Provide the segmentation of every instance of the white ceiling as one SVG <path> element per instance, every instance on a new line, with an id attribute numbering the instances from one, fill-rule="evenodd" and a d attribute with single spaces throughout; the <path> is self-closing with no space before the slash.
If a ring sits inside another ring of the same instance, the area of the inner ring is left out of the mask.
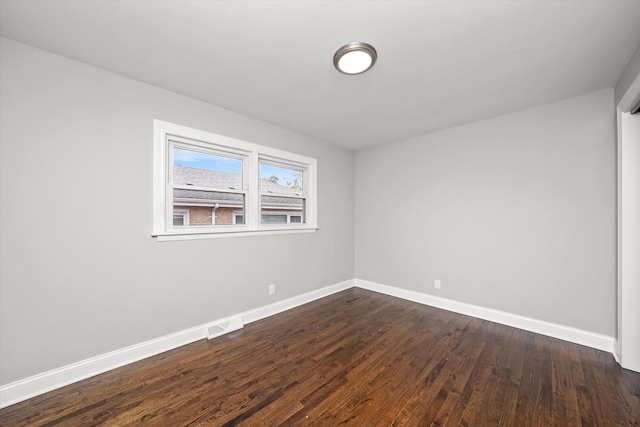
<path id="1" fill-rule="evenodd" d="M 118 1 L 0 0 L 0 29 L 1 35 L 139 80 L 303 133 L 353 150 L 360 149 L 543 104 L 613 86 L 640 41 L 640 1 L 192 1 Z M 364 41 L 375 45 L 379 60 L 370 72 L 355 76 L 342 75 L 333 68 L 332 57 L 337 48 L 351 41 Z"/>

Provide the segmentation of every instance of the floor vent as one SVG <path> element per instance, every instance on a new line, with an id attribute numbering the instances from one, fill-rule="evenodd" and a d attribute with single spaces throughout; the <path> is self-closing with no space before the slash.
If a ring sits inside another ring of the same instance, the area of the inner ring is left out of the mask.
<path id="1" fill-rule="evenodd" d="M 206 331 L 208 340 L 225 334 L 242 328 L 244 326 L 241 315 L 235 317 L 229 318 L 221 320 L 213 324 L 207 326 Z"/>

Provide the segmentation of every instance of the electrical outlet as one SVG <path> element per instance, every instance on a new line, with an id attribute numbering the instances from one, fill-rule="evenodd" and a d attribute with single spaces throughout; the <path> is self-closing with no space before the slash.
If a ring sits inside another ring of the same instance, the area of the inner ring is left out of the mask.
<path id="1" fill-rule="evenodd" d="M 435 289 L 441 289 L 441 281 L 439 280 L 434 280 L 434 285 Z"/>
<path id="2" fill-rule="evenodd" d="M 269 284 L 268 291 L 269 295 L 274 295 L 276 292 L 275 288 L 275 284 L 271 284 L 270 286 Z"/>

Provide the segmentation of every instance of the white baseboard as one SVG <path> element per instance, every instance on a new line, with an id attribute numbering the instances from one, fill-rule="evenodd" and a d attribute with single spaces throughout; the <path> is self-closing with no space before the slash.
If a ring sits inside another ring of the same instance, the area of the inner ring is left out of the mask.
<path id="1" fill-rule="evenodd" d="M 473 305 L 431 295 L 390 286 L 355 278 L 355 286 L 365 289 L 442 309 L 498 323 L 579 344 L 612 353 L 615 358 L 615 338 L 561 325 L 522 316 L 479 306 Z"/>
<path id="2" fill-rule="evenodd" d="M 614 338 L 560 325 L 469 304 L 359 279 L 352 279 L 235 315 L 241 317 L 244 324 L 251 323 L 347 289 L 357 287 L 454 312 L 479 318 L 606 351 L 616 355 Z M 162 353 L 207 337 L 207 329 L 218 320 L 88 359 L 40 374 L 0 387 L 0 409 L 39 395 L 131 363 Z"/>
<path id="3" fill-rule="evenodd" d="M 621 365 L 621 359 L 620 352 L 620 348 L 618 339 L 614 339 L 614 347 L 613 356 L 617 363 Z"/>
<path id="4" fill-rule="evenodd" d="M 354 278 L 346 281 L 313 291 L 265 306 L 256 309 L 250 310 L 242 314 L 243 319 L 245 324 L 254 322 L 262 319 L 302 305 L 347 289 L 354 287 Z"/>
<path id="5" fill-rule="evenodd" d="M 104 354 L 49 371 L 0 387 L 0 409 L 22 401 L 111 370 L 198 340 L 205 337 L 206 329 L 204 325 L 185 330 Z"/>
<path id="6" fill-rule="evenodd" d="M 178 347 L 206 338 L 208 327 L 221 321 L 218 320 L 181 331 L 98 356 L 75 363 L 8 384 L 0 388 L 0 409 L 73 383 Z M 239 314 L 245 324 L 250 323 L 315 300 L 336 293 L 354 286 L 354 280 L 350 280 L 339 283 Z"/>

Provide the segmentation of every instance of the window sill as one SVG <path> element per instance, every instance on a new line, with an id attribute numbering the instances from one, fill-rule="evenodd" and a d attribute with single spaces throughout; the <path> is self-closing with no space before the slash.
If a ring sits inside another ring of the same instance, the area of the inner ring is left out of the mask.
<path id="1" fill-rule="evenodd" d="M 250 237 L 270 235 L 293 234 L 313 233 L 320 229 L 316 227 L 307 227 L 309 228 L 275 229 L 266 229 L 246 231 L 224 231 L 212 233 L 211 232 L 197 233 L 158 233 L 151 235 L 159 241 L 194 240 L 201 239 L 233 238 L 231 237 Z"/>

